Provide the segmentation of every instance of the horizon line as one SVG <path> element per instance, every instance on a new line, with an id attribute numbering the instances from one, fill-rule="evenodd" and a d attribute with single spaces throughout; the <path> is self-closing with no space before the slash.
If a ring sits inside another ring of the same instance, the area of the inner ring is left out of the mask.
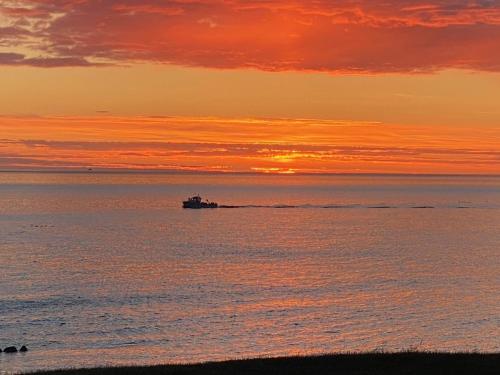
<path id="1" fill-rule="evenodd" d="M 153 174 L 167 174 L 190 175 L 241 175 L 264 176 L 283 176 L 287 177 L 300 176 L 383 176 L 392 177 L 402 176 L 425 177 L 500 177 L 500 173 L 484 174 L 486 173 L 408 173 L 402 172 L 398 173 L 374 172 L 306 172 L 280 173 L 274 172 L 270 173 L 249 171 L 215 171 L 193 170 L 173 170 L 129 169 L 109 169 L 103 168 L 101 169 L 84 170 L 70 169 L 72 170 L 64 169 L 0 169 L 0 173 L 44 173 L 48 174 L 52 173 L 56 174 Z"/>

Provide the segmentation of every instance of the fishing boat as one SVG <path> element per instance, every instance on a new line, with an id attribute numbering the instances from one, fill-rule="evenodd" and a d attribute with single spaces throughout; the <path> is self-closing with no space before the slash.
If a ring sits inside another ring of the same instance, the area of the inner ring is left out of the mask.
<path id="1" fill-rule="evenodd" d="M 211 202 L 207 200 L 203 201 L 201 197 L 198 195 L 189 198 L 185 201 L 183 201 L 183 208 L 192 209 L 214 208 L 218 208 L 218 204 L 214 202 Z"/>

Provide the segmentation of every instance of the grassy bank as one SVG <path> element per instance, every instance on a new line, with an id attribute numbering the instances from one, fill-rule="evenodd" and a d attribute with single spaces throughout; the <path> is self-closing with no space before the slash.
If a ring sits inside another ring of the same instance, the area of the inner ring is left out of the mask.
<path id="1" fill-rule="evenodd" d="M 239 375 L 262 374 L 285 375 L 304 374 L 319 375 L 323 374 L 376 375 L 388 375 L 395 374 L 399 375 L 420 374 L 425 375 L 444 374 L 500 374 L 500 354 L 460 353 L 428 353 L 408 352 L 406 353 L 378 353 L 327 355 L 319 356 L 239 360 L 185 365 L 164 365 L 144 367 L 127 367 L 63 370 L 44 372 L 38 372 L 37 375 L 95 375 L 99 374 L 110 375 L 144 374 L 181 375 Z"/>

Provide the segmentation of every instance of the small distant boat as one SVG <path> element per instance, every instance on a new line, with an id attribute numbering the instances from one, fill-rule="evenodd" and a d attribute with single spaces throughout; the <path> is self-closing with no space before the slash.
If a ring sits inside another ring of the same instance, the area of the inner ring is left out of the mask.
<path id="1" fill-rule="evenodd" d="M 199 195 L 188 198 L 189 199 L 185 201 L 183 201 L 183 208 L 192 209 L 214 208 L 218 208 L 218 204 L 214 202 L 211 202 L 207 200 L 206 201 L 202 201 L 202 199 Z"/>

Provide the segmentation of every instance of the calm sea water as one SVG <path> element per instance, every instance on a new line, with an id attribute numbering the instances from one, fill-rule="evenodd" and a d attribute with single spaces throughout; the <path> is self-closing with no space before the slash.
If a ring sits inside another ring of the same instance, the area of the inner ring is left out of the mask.
<path id="1" fill-rule="evenodd" d="M 203 361 L 242 357 L 350 351 L 415 349 L 500 351 L 500 177 L 268 176 L 224 176 L 202 175 L 1 173 L 0 178 L 0 347 L 27 344 L 29 353 L 10 355 L 0 354 L 0 374 L 46 368 Z M 223 204 L 243 207 L 212 210 L 182 210 L 180 200 L 197 193 Z"/>

